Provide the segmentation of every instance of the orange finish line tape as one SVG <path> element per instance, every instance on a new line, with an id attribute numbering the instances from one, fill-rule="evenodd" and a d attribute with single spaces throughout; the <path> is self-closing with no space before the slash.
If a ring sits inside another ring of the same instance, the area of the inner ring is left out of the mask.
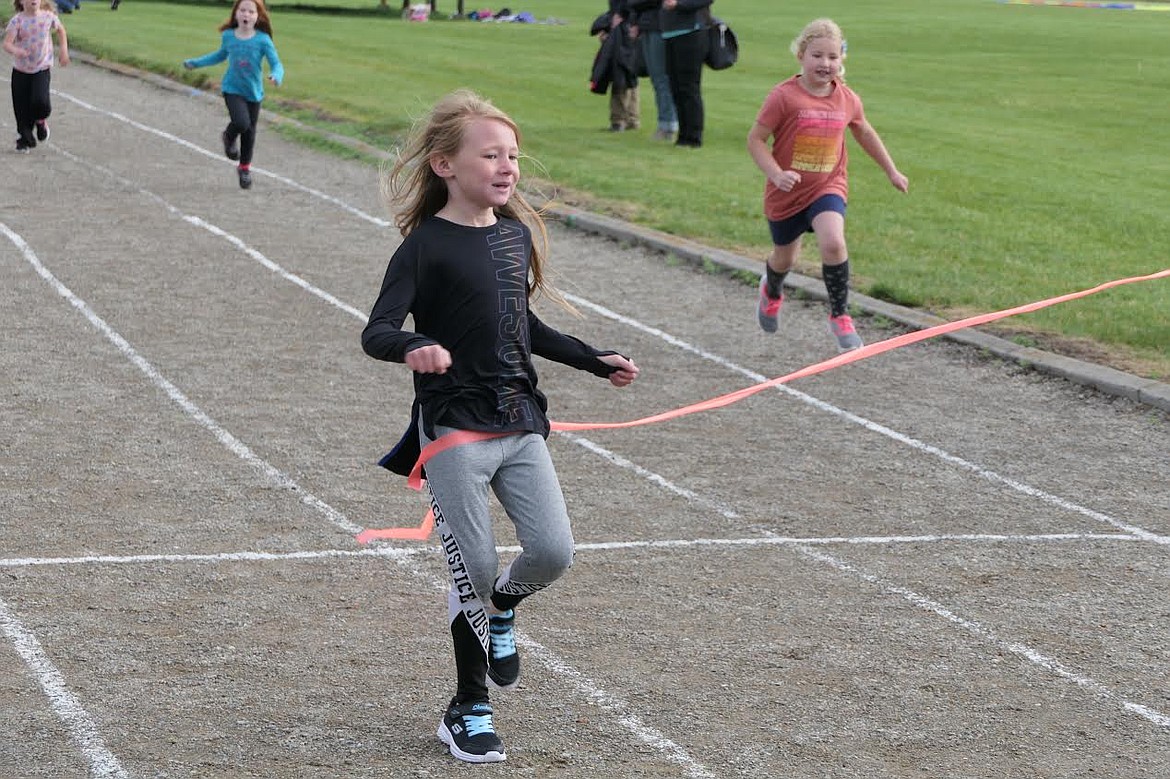
<path id="1" fill-rule="evenodd" d="M 418 527 L 373 529 L 365 529 L 355 537 L 359 544 L 367 544 L 375 540 L 386 540 L 390 539 L 405 540 L 416 540 L 425 541 L 433 531 L 434 525 L 434 517 L 433 510 L 429 509 L 423 521 Z"/>
<path id="2" fill-rule="evenodd" d="M 905 334 L 864 346 L 777 378 L 771 379 L 715 398 L 654 415 L 624 422 L 598 423 L 551 422 L 552 429 L 559 431 L 579 431 L 629 428 L 661 422 L 696 413 L 725 407 L 765 390 L 798 379 L 818 374 L 915 343 L 959 330 L 1038 310 L 1098 293 L 1119 286 L 1170 277 L 1170 268 L 1156 273 L 1110 281 L 1095 287 L 996 312 L 979 315 Z M 408 479 L 408 486 L 418 491 L 422 487 L 421 471 L 426 462 L 435 455 L 451 447 L 502 436 L 507 434 L 458 431 L 441 438 L 424 447 Z M 383 538 L 425 540 L 433 527 L 434 515 L 430 512 L 419 527 L 362 531 L 357 537 L 359 544 Z"/>
<path id="3" fill-rule="evenodd" d="M 468 443 L 511 435 L 506 433 L 488 433 L 472 431 L 456 431 L 431 442 L 421 450 L 419 458 L 408 477 L 407 486 L 415 490 L 421 490 L 423 481 L 421 474 L 424 464 L 436 455 L 450 448 Z M 375 540 L 397 539 L 402 540 L 427 540 L 434 527 L 434 511 L 429 509 L 422 523 L 416 527 L 402 527 L 379 529 L 367 529 L 355 536 L 358 543 L 365 544 Z"/>

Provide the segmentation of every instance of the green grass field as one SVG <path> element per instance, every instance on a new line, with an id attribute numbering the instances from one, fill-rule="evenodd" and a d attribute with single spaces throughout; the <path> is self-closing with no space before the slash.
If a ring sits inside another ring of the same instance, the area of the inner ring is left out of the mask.
<path id="1" fill-rule="evenodd" d="M 527 25 L 445 20 L 409 24 L 374 1 L 326 0 L 315 5 L 272 3 L 276 41 L 287 72 L 285 85 L 270 91 L 266 106 L 388 149 L 436 97 L 456 87 L 472 86 L 512 114 L 524 130 L 525 175 L 556 183 L 563 200 L 762 259 L 770 247 L 761 209 L 762 178 L 745 151 L 745 136 L 770 86 L 796 71 L 787 44 L 809 19 L 829 15 L 841 24 L 849 41 L 848 82 L 865 100 L 867 115 L 912 185 L 902 196 L 851 140 L 849 239 L 857 290 L 951 318 L 1009 307 L 1169 266 L 1170 220 L 1164 197 L 1170 173 L 1170 46 L 1170 13 L 1011 5 L 989 0 L 717 0 L 714 10 L 738 32 L 742 59 L 731 71 L 705 72 L 706 137 L 698 152 L 653 142 L 653 94 L 648 80 L 642 82 L 642 132 L 608 133 L 608 97 L 591 94 L 586 83 L 596 45 L 587 28 L 605 3 L 576 0 L 520 0 L 507 6 L 564 23 Z M 1170 378 L 1170 282 L 1155 280 L 1006 321 L 1019 338 L 1165 380 Z M 93 1 L 65 19 L 72 44 L 80 49 L 208 87 L 223 69 L 183 72 L 179 61 L 213 49 L 230 4 L 125 0 L 117 13 Z M 819 275 L 815 252 L 807 251 L 802 271 Z M 440 13 L 454 12 L 455 0 L 439 0 Z"/>

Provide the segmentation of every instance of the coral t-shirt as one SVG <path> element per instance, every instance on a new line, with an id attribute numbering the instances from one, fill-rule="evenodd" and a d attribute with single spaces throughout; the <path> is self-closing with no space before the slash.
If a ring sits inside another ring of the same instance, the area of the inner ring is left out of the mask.
<path id="1" fill-rule="evenodd" d="M 782 169 L 799 171 L 802 180 L 786 193 L 767 181 L 764 194 L 764 213 L 769 220 L 782 220 L 805 209 L 818 198 L 827 194 L 837 194 L 846 200 L 848 195 L 847 168 L 848 158 L 845 141 L 845 129 L 860 124 L 865 120 L 862 103 L 857 94 L 839 81 L 834 81 L 832 91 L 826 97 L 813 96 L 801 86 L 797 75 L 775 86 L 766 98 L 756 118 L 756 122 L 768 128 L 773 138 L 772 155 Z"/>
<path id="2" fill-rule="evenodd" d="M 15 29 L 15 43 L 27 53 L 13 58 L 13 67 L 22 73 L 33 74 L 51 67 L 53 55 L 52 32 L 60 28 L 58 17 L 50 11 L 40 11 L 36 14 L 31 16 L 22 12 L 13 15 L 6 26 L 5 35 Z"/>

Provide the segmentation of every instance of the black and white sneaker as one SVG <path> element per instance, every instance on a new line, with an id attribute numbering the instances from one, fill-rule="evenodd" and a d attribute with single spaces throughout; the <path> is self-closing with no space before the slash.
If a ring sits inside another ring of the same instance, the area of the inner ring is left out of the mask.
<path id="1" fill-rule="evenodd" d="M 35 124 L 35 134 L 38 142 L 43 142 L 48 140 L 50 136 L 50 130 L 45 120 L 38 120 Z"/>
<path id="2" fill-rule="evenodd" d="M 438 738 L 449 747 L 451 755 L 466 762 L 477 763 L 502 762 L 506 760 L 506 753 L 503 744 L 496 734 L 492 720 L 492 706 L 486 702 L 466 702 L 458 705 L 453 699 L 441 721 L 437 731 Z"/>
<path id="3" fill-rule="evenodd" d="M 243 189 L 249 189 L 252 185 L 252 178 L 248 169 L 242 168 L 238 168 L 238 176 L 239 186 Z"/>
<path id="4" fill-rule="evenodd" d="M 518 685 L 520 670 L 520 661 L 514 635 L 514 610 L 510 610 L 489 617 L 489 637 L 488 680 L 497 689 L 512 689 Z"/>

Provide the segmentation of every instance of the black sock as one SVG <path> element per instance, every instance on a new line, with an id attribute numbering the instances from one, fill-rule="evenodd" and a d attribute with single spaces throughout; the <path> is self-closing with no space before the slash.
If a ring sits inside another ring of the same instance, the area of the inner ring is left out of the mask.
<path id="1" fill-rule="evenodd" d="M 490 600 L 493 607 L 502 612 L 514 609 L 526 596 L 509 594 L 493 590 Z"/>
<path id="2" fill-rule="evenodd" d="M 848 297 L 850 272 L 849 267 L 849 261 L 845 260 L 842 264 L 834 265 L 823 264 L 822 269 L 823 279 L 828 297 L 831 317 L 837 317 L 846 314 Z"/>
<path id="3" fill-rule="evenodd" d="M 776 271 L 766 264 L 766 292 L 769 298 L 777 298 L 782 295 L 783 283 L 788 271 Z"/>
<path id="4" fill-rule="evenodd" d="M 467 620 L 466 613 L 461 611 L 451 624 L 457 676 L 457 690 L 455 699 L 457 703 L 472 701 L 485 702 L 489 700 L 486 680 L 488 663 L 484 647 Z M 486 622 L 486 612 L 484 618 Z"/>

